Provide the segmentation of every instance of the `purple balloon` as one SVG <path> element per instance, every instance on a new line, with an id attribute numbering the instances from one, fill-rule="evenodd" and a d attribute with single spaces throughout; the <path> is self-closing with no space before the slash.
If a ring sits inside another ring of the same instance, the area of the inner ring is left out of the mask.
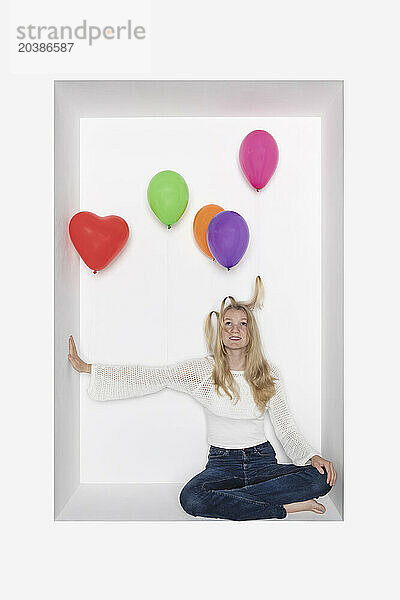
<path id="1" fill-rule="evenodd" d="M 236 212 L 224 210 L 217 214 L 210 222 L 207 229 L 207 242 L 210 250 L 213 256 L 220 264 L 228 269 L 234 266 L 240 261 L 247 249 L 249 242 L 249 228 L 244 218 Z"/>

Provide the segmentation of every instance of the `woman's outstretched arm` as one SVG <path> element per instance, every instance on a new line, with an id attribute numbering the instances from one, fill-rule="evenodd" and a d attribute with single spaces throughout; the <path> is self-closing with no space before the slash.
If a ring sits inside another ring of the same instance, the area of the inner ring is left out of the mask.
<path id="1" fill-rule="evenodd" d="M 85 363 L 78 355 L 72 337 L 70 343 L 70 353 L 67 357 L 77 371 L 91 374 L 88 389 L 88 394 L 93 400 L 103 401 L 138 397 L 157 392 L 166 387 L 192 395 L 204 379 L 209 374 L 210 364 L 206 357 L 187 360 L 170 365 L 162 366 L 91 364 Z"/>
<path id="2" fill-rule="evenodd" d="M 168 381 L 165 367 L 134 365 L 119 365 L 99 364 L 93 363 L 87 393 L 91 399 L 101 401 L 125 399 L 138 397 L 157 392 L 167 387 Z"/>

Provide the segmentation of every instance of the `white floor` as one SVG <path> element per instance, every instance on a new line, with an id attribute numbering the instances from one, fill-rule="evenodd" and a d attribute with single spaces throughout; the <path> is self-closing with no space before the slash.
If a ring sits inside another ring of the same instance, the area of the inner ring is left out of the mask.
<path id="1" fill-rule="evenodd" d="M 184 512 L 179 503 L 179 492 L 185 484 L 169 483 L 139 484 L 88 484 L 82 483 L 77 489 L 55 520 L 60 521 L 195 521 L 220 520 L 200 517 L 193 517 Z M 327 510 L 323 516 L 310 512 L 305 512 L 289 515 L 281 521 L 342 521 L 343 519 L 329 496 L 319 499 L 325 506 Z"/>

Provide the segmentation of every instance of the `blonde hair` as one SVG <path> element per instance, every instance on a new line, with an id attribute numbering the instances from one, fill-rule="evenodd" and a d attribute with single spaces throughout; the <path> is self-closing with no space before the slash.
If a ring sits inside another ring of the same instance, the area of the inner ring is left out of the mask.
<path id="1" fill-rule="evenodd" d="M 250 301 L 237 301 L 231 296 L 225 297 L 221 304 L 220 311 L 211 311 L 208 315 L 205 322 L 205 332 L 208 349 L 214 358 L 214 365 L 212 376 L 217 393 L 221 396 L 221 389 L 236 403 L 239 399 L 239 387 L 230 370 L 225 346 L 222 340 L 222 331 L 225 313 L 230 309 L 242 310 L 246 314 L 247 320 L 248 343 L 245 349 L 246 360 L 244 374 L 246 380 L 252 390 L 255 403 L 260 410 L 264 411 L 269 400 L 276 392 L 274 382 L 277 378 L 272 377 L 270 367 L 263 354 L 258 326 L 252 310 L 263 307 L 264 288 L 260 276 L 256 277 L 254 294 Z M 212 316 L 215 312 L 217 319 L 216 335 L 214 340 L 214 329 L 212 323 Z M 229 298 L 231 303 L 225 307 L 225 302 Z"/>

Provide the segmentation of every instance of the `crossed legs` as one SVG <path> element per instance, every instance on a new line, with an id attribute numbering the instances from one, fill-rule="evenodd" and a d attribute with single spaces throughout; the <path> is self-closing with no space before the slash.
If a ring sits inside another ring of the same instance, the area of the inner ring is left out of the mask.
<path id="1" fill-rule="evenodd" d="M 315 512 L 323 512 L 317 508 L 322 506 L 313 499 L 325 495 L 330 491 L 331 487 L 326 480 L 326 473 L 322 474 L 315 468 L 309 465 L 302 467 L 276 463 L 262 475 L 257 477 L 255 482 L 246 485 L 243 478 L 236 472 L 229 472 L 220 465 L 214 467 L 210 466 L 194 477 L 185 485 L 180 494 L 180 502 L 183 509 L 191 515 L 234 520 L 245 520 L 279 518 L 285 518 L 288 512 L 296 512 L 300 510 L 315 510 Z"/>

